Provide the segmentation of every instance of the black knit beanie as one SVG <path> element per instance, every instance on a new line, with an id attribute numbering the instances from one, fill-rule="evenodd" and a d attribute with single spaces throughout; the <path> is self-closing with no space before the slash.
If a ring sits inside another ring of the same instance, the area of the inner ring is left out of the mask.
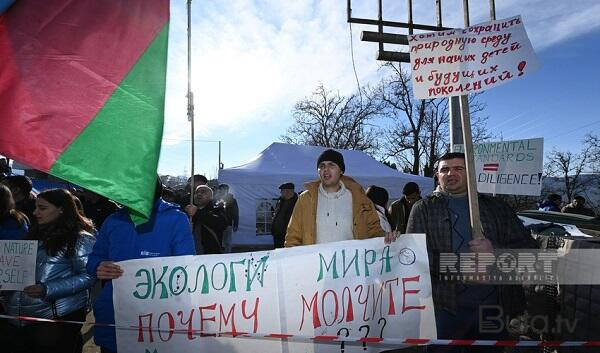
<path id="1" fill-rule="evenodd" d="M 342 154 L 332 149 L 328 149 L 328 150 L 323 151 L 319 157 L 317 163 L 317 168 L 324 161 L 330 161 L 338 165 L 338 166 L 344 174 L 345 170 L 345 166 L 343 156 Z"/>

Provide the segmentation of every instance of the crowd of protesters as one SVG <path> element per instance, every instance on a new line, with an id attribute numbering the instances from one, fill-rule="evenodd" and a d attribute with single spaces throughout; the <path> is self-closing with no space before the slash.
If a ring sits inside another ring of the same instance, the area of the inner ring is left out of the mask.
<path id="1" fill-rule="evenodd" d="M 157 178 L 153 207 L 149 221 L 138 226 L 132 222 L 128 209 L 90 191 L 51 189 L 34 195 L 29 177 L 17 175 L 3 175 L 0 191 L 0 240 L 37 240 L 36 284 L 19 291 L 2 291 L 0 312 L 8 314 L 84 322 L 87 313 L 91 289 L 98 279 L 103 286 L 93 305 L 96 322 L 114 324 L 112 280 L 122 276 L 122 269 L 115 263 L 130 259 L 186 255 L 218 254 L 232 252 L 232 239 L 239 226 L 239 211 L 237 202 L 225 183 L 211 189 L 205 176 L 195 175 L 181 191 L 167 190 Z M 278 186 L 281 194 L 274 211 L 271 230 L 276 248 L 328 243 L 337 241 L 383 237 L 385 242 L 394 242 L 402 233 L 426 233 L 438 337 L 450 339 L 506 339 L 506 328 L 488 336 L 478 333 L 479 322 L 478 309 L 481 305 L 500 305 L 506 314 L 515 315 L 523 311 L 523 289 L 518 286 L 498 286 L 479 283 L 440 281 L 436 273 L 435 259 L 440 253 L 489 252 L 499 248 L 534 248 L 536 244 L 511 209 L 493 196 L 479 195 L 480 219 L 485 239 L 472 239 L 466 184 L 465 159 L 462 153 L 448 153 L 439 160 L 436 174 L 439 184 L 432 194 L 422 198 L 419 186 L 412 181 L 404 185 L 402 198 L 391 203 L 386 189 L 376 185 L 369 186 L 366 191 L 348 174 L 342 154 L 332 149 L 323 152 L 316 161 L 316 180 L 305 184 L 303 193 L 297 194 L 293 183 L 285 182 Z M 82 352 L 81 325 L 10 320 L 0 320 L 0 346 L 9 352 Z M 103 353 L 117 352 L 115 328 L 102 325 L 94 328 L 95 341 Z M 593 215 L 582 196 L 576 196 L 573 202 L 563 207 L 561 212 Z M 560 212 L 561 197 L 553 193 L 539 206 L 541 210 Z M 432 346 L 429 352 L 458 350 Z"/>

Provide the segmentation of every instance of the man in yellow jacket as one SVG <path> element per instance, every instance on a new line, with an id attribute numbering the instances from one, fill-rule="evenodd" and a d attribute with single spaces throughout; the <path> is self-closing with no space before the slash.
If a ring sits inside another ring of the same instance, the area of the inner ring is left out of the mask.
<path id="1" fill-rule="evenodd" d="M 342 154 L 329 148 L 319 156 L 317 163 L 319 175 L 319 180 L 305 184 L 306 191 L 300 195 L 293 211 L 287 230 L 285 241 L 285 247 L 327 243 L 337 241 L 356 239 L 365 239 L 384 235 L 374 205 L 366 196 L 361 186 L 351 178 L 343 175 L 345 171 L 345 166 Z"/>

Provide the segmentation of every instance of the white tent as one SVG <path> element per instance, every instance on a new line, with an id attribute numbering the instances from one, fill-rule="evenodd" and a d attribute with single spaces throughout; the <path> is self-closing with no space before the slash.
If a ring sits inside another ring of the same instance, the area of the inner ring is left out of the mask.
<path id="1" fill-rule="evenodd" d="M 219 182 L 228 184 L 231 192 L 237 200 L 240 212 L 240 220 L 238 232 L 234 233 L 233 245 L 251 245 L 266 246 L 273 243 L 268 227 L 259 227 L 257 219 L 264 219 L 266 215 L 270 216 L 271 205 L 275 205 L 274 200 L 280 196 L 278 186 L 285 182 L 293 182 L 298 193 L 304 190 L 303 183 L 318 179 L 317 162 L 318 157 L 326 148 L 322 147 L 294 145 L 279 143 L 273 143 L 263 151 L 253 160 L 240 166 L 219 170 Z M 337 150 L 343 154 L 346 168 L 346 175 L 351 176 L 365 188 L 371 185 L 376 185 L 384 188 L 389 192 L 390 200 L 399 199 L 402 195 L 402 188 L 407 182 L 414 181 L 420 186 L 423 195 L 429 193 L 433 188 L 433 178 L 417 176 L 396 171 L 377 161 L 363 152 L 350 150 Z"/>

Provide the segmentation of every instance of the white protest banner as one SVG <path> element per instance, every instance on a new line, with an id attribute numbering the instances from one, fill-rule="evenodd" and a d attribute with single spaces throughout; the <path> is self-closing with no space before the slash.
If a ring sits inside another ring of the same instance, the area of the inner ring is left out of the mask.
<path id="1" fill-rule="evenodd" d="M 540 196 L 541 192 L 543 165 L 543 138 L 530 139 L 473 144 L 477 187 L 477 191 L 485 193 Z M 453 152 L 464 152 L 463 145 L 454 145 Z"/>
<path id="2" fill-rule="evenodd" d="M 479 24 L 463 29 L 458 29 L 409 35 L 409 46 L 412 71 L 412 79 L 414 96 L 419 99 L 427 99 L 454 96 L 482 91 L 532 72 L 539 68 L 539 63 L 528 38 L 520 16 L 516 16 L 511 18 Z"/>
<path id="3" fill-rule="evenodd" d="M 125 270 L 122 277 L 113 281 L 114 291 L 113 296 L 117 327 L 117 341 L 118 351 L 131 352 L 291 352 L 335 352 L 354 353 L 383 350 L 374 343 L 313 342 L 297 342 L 291 338 L 287 340 L 231 337 L 245 334 L 284 334 L 293 337 L 367 337 L 373 342 L 388 338 L 436 338 L 436 333 L 428 259 L 424 234 L 404 235 L 391 245 L 385 245 L 382 238 L 307 246 L 250 253 L 177 257 L 131 260 L 118 263 Z M 215 338 L 217 332 L 224 335 Z"/>
<path id="4" fill-rule="evenodd" d="M 37 251 L 37 241 L 33 240 L 0 240 L 0 290 L 22 290 L 26 287 L 35 284 L 35 275 Z"/>

